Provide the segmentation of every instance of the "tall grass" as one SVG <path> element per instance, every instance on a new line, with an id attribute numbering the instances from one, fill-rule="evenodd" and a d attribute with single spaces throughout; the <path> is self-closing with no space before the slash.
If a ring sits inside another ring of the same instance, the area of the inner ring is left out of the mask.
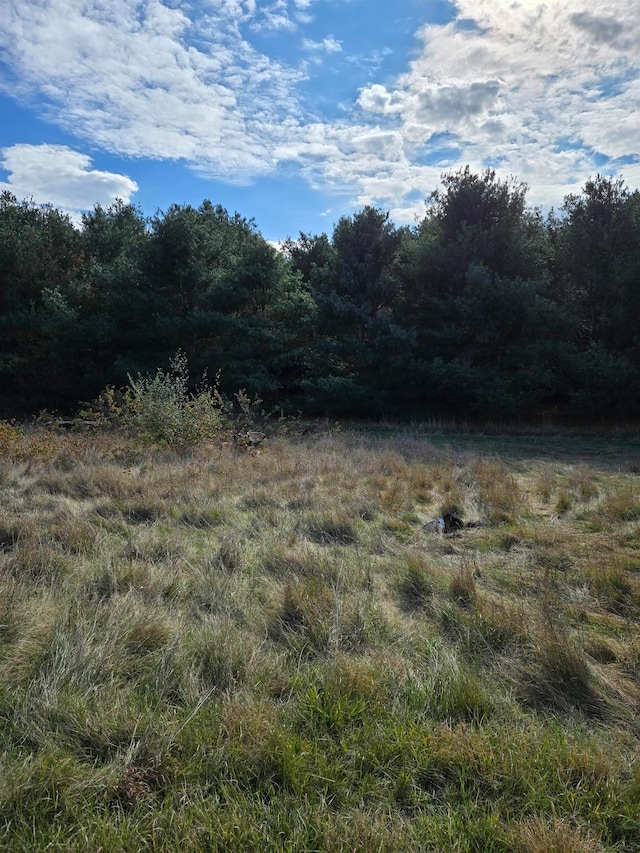
<path id="1" fill-rule="evenodd" d="M 638 751 L 640 747 L 640 608 L 635 479 L 626 454 L 624 467 L 573 457 L 570 440 L 562 470 L 544 458 L 519 453 L 517 464 L 467 435 L 463 451 L 435 445 L 428 436 L 339 432 L 270 438 L 256 456 L 212 438 L 171 449 L 151 445 L 130 433 L 69 434 L 6 425 L 0 432 L 0 850 L 264 850 L 597 851 L 640 850 Z M 452 505 L 475 525 L 449 535 L 423 532 L 424 523 Z"/>

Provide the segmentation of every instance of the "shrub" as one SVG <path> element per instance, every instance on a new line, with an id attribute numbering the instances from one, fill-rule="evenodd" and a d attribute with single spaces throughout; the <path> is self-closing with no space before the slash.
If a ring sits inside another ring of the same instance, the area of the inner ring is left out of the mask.
<path id="1" fill-rule="evenodd" d="M 155 375 L 138 374 L 135 378 L 129 375 L 129 386 L 123 390 L 108 386 L 89 407 L 79 413 L 81 418 L 88 418 L 100 424 L 126 430 L 145 443 L 157 443 L 179 449 L 212 438 L 229 426 L 228 412 L 230 407 L 219 392 L 217 376 L 213 387 L 209 385 L 206 374 L 195 391 L 189 391 L 190 381 L 187 356 L 179 350 L 170 361 L 169 370 L 157 369 Z"/>
<path id="2" fill-rule="evenodd" d="M 11 423 L 4 421 L 0 421 L 0 456 L 7 455 L 13 451 L 20 441 L 21 435 L 19 430 Z"/>
<path id="3" fill-rule="evenodd" d="M 222 399 L 217 391 L 217 387 L 211 388 L 204 377 L 203 383 L 195 394 L 189 391 L 189 376 L 186 356 L 179 351 L 171 360 L 169 373 L 159 369 L 153 377 L 139 375 L 136 379 L 129 376 L 130 387 L 125 397 L 125 415 L 131 422 L 140 438 L 147 441 L 165 443 L 172 447 L 191 445 L 212 437 L 226 425 Z"/>
<path id="4" fill-rule="evenodd" d="M 258 396 L 250 397 L 243 388 L 228 398 L 219 389 L 220 374 L 210 386 L 205 370 L 201 383 L 192 392 L 186 355 L 180 349 L 171 359 L 168 371 L 158 367 L 154 375 L 128 376 L 129 384 L 124 390 L 108 386 L 90 406 L 79 413 L 80 417 L 101 424 L 124 429 L 143 441 L 152 444 L 156 443 L 179 449 L 209 440 L 224 431 L 254 429 L 267 417 L 276 416 L 279 422 L 287 421 L 279 408 L 268 414 L 261 408 L 263 402 Z"/>

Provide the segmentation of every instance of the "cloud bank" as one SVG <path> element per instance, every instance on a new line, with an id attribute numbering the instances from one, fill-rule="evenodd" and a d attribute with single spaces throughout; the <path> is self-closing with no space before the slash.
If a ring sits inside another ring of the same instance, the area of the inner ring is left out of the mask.
<path id="1" fill-rule="evenodd" d="M 325 35 L 312 37 L 306 31 L 322 4 L 308 0 L 204 0 L 189 6 L 161 0 L 6 0 L 0 15 L 1 90 L 38 105 L 48 120 L 94 146 L 116 155 L 182 161 L 202 175 L 245 183 L 293 164 L 313 186 L 349 192 L 352 204 L 375 203 L 390 207 L 399 221 L 410 221 L 421 208 L 417 200 L 435 187 L 442 171 L 468 164 L 476 170 L 490 166 L 529 182 L 534 203 L 557 204 L 595 171 L 621 173 L 632 186 L 640 183 L 640 22 L 636 0 L 546 0 L 455 0 L 448 24 L 426 24 L 416 33 L 415 50 L 403 73 L 392 79 L 375 79 L 329 109 L 301 94 L 311 75 L 328 86 L 333 62 L 354 63 L 335 17 Z M 71 203 L 82 186 L 96 193 L 106 187 L 126 198 L 135 190 L 126 177 L 91 171 L 89 159 L 74 151 L 16 146 L 3 152 L 10 185 Z M 268 52 L 268 34 L 286 36 L 299 48 L 287 61 Z M 54 158 L 63 168 L 46 168 Z M 403 14 L 400 0 L 392 14 Z"/>
<path id="2" fill-rule="evenodd" d="M 138 188 L 136 183 L 124 175 L 92 169 L 90 158 L 65 146 L 57 145 L 36 145 L 20 144 L 0 149 L 0 165 L 9 173 L 8 180 L 0 183 L 0 191 L 9 191 L 19 199 L 30 198 L 37 204 L 50 204 L 67 213 L 77 222 L 81 211 L 91 208 L 96 202 L 108 207 L 117 197 L 127 203 Z"/>

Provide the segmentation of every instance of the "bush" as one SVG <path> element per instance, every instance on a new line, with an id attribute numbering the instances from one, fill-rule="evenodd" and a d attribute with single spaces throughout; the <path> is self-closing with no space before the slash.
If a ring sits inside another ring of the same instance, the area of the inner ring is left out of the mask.
<path id="1" fill-rule="evenodd" d="M 21 432 L 11 423 L 0 420 L 0 456 L 7 455 L 15 449 L 21 438 Z"/>
<path id="2" fill-rule="evenodd" d="M 267 417 L 277 417 L 280 426 L 287 419 L 278 407 L 267 414 L 262 408 L 262 401 L 257 395 L 250 397 L 245 389 L 241 389 L 228 398 L 220 390 L 218 372 L 213 386 L 209 384 L 206 373 L 195 391 L 191 391 L 187 357 L 180 349 L 171 360 L 169 370 L 158 368 L 155 375 L 128 375 L 129 385 L 124 390 L 108 386 L 88 408 L 80 411 L 79 417 L 92 423 L 124 429 L 142 441 L 152 444 L 160 444 L 179 449 L 209 440 L 223 432 L 251 430 L 261 426 Z"/>
<path id="3" fill-rule="evenodd" d="M 189 376 L 186 356 L 179 350 L 170 362 L 170 371 L 157 370 L 153 377 L 139 375 L 135 380 L 129 375 L 130 385 L 128 399 L 131 418 L 138 436 L 146 441 L 165 443 L 171 447 L 191 445 L 212 437 L 222 429 L 226 422 L 222 411 L 223 402 L 216 390 L 209 386 L 205 377 L 201 386 L 194 394 L 189 391 Z"/>
<path id="4" fill-rule="evenodd" d="M 229 426 L 229 405 L 219 392 L 217 378 L 213 388 L 208 383 L 206 374 L 194 393 L 189 390 L 189 373 L 186 355 L 179 350 L 171 360 L 169 371 L 158 368 L 154 376 L 138 374 L 135 378 L 129 375 L 129 387 L 119 391 L 112 387 L 105 389 L 89 410 L 80 413 L 82 417 L 88 417 L 102 423 L 126 429 L 144 442 L 165 444 L 170 447 L 180 448 L 193 445 L 213 437 Z"/>

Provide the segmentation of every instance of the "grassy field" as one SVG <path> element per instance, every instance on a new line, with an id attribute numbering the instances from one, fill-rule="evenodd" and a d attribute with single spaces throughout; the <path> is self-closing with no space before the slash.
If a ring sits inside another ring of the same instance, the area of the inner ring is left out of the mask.
<path id="1" fill-rule="evenodd" d="M 56 435 L 45 430 L 19 431 L 5 425 L 0 431 L 0 849 L 11 851 L 521 851 L 531 853 L 640 850 L 640 442 L 624 436 L 509 436 L 396 430 L 323 432 L 304 436 L 271 436 L 258 454 L 213 442 L 181 455 L 113 435 Z M 452 536 L 423 532 L 423 524 L 453 506 L 473 525 Z"/>

